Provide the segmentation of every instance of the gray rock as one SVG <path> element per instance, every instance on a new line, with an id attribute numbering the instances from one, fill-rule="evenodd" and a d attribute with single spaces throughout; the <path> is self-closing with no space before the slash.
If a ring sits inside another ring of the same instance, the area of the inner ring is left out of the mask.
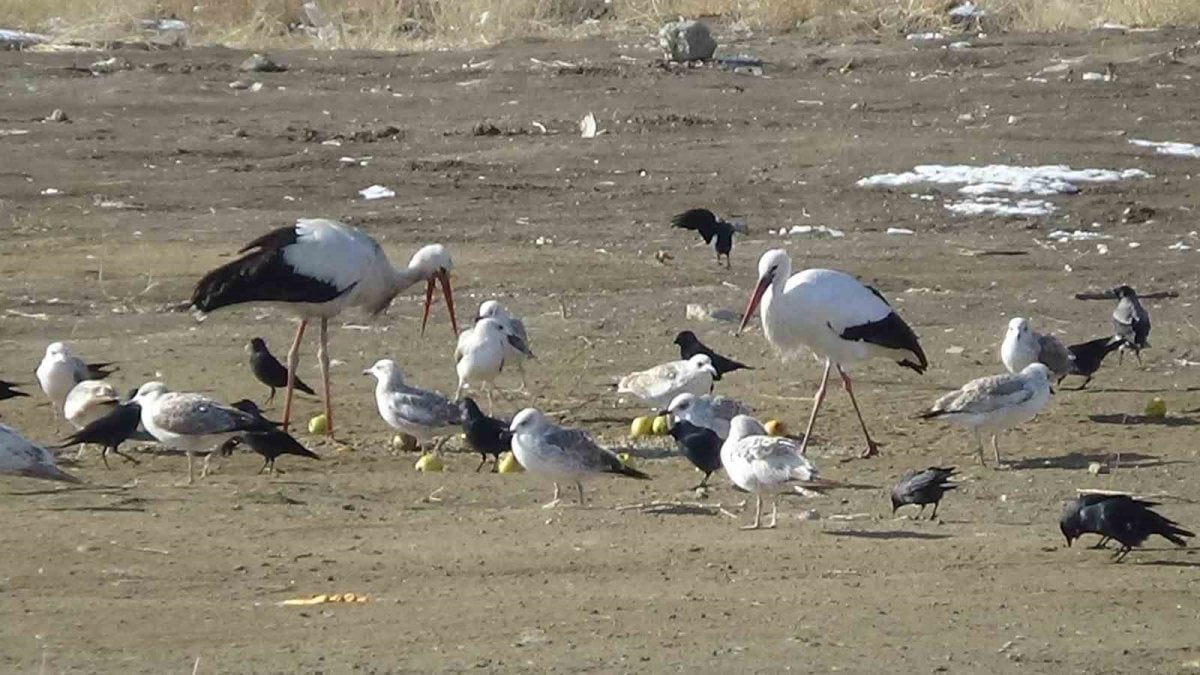
<path id="1" fill-rule="evenodd" d="M 703 23 L 691 20 L 666 23 L 659 31 L 659 42 L 668 60 L 681 62 L 711 59 L 718 45 L 711 35 L 709 28 Z"/>

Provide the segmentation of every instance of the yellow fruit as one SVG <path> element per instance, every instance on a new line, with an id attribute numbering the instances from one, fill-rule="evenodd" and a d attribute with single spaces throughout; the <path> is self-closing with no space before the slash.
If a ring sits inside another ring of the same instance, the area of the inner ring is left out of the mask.
<path id="1" fill-rule="evenodd" d="M 416 450 L 418 446 L 417 439 L 409 434 L 401 433 L 393 436 L 391 440 L 392 449 L 403 452 Z"/>
<path id="2" fill-rule="evenodd" d="M 642 416 L 634 419 L 631 428 L 630 436 L 634 438 L 645 436 L 653 434 L 653 421 L 650 417 Z"/>
<path id="3" fill-rule="evenodd" d="M 425 454 L 417 461 L 415 467 L 418 472 L 440 472 L 444 470 L 444 464 L 439 456 L 432 454 Z"/>
<path id="4" fill-rule="evenodd" d="M 513 454 L 510 452 L 502 455 L 499 461 L 497 470 L 500 474 L 523 472 L 523 468 Z"/>
<path id="5" fill-rule="evenodd" d="M 308 430 L 310 434 L 318 435 L 326 433 L 328 429 L 327 417 L 323 414 L 320 414 L 311 418 L 308 423 Z"/>
<path id="6" fill-rule="evenodd" d="M 667 415 L 660 415 L 662 416 L 655 417 L 652 422 L 652 433 L 655 435 L 666 435 L 668 431 Z"/>
<path id="7" fill-rule="evenodd" d="M 1162 418 L 1166 416 L 1167 408 L 1165 401 L 1159 397 L 1153 397 L 1147 404 L 1144 412 L 1147 417 L 1156 418 Z"/>
<path id="8" fill-rule="evenodd" d="M 785 436 L 787 432 L 786 427 L 784 423 L 774 419 L 768 420 L 764 426 L 768 434 L 772 436 Z"/>
<path id="9" fill-rule="evenodd" d="M 626 466 L 632 467 L 632 457 L 627 453 L 619 453 L 617 456 L 620 462 Z"/>

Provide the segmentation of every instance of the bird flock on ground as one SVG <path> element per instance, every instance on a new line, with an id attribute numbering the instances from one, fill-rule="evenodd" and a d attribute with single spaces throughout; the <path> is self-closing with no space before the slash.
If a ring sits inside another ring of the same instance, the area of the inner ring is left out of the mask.
<path id="1" fill-rule="evenodd" d="M 229 306 L 260 303 L 280 306 L 299 319 L 294 340 L 282 364 L 256 336 L 247 346 L 251 374 L 268 389 L 267 404 L 284 388 L 283 421 L 273 422 L 248 398 L 229 405 L 202 394 L 173 390 L 154 380 L 123 396 L 104 379 L 116 371 L 112 363 L 86 363 L 60 341 L 48 345 L 35 376 L 51 407 L 76 429 L 52 449 L 97 444 L 106 469 L 110 452 L 132 463 L 139 461 L 119 449 L 128 440 L 151 440 L 187 456 L 189 484 L 195 480 L 194 458 L 202 455 L 201 478 L 209 472 L 211 458 L 243 447 L 264 457 L 263 469 L 275 473 L 275 459 L 286 454 L 321 459 L 289 433 L 295 391 L 316 397 L 317 391 L 296 377 L 301 342 L 309 323 L 317 323 L 324 434 L 334 434 L 328 322 L 350 307 L 379 315 L 401 291 L 425 281 L 421 330 L 424 334 L 436 286 L 442 290 L 456 344 L 454 358 L 459 387 L 452 398 L 407 381 L 399 363 L 384 357 L 362 372 L 375 380 L 375 400 L 380 418 L 391 428 L 415 439 L 423 453 L 435 453 L 457 432 L 482 457 L 477 470 L 509 451 L 525 470 L 554 483 L 553 507 L 562 501 L 562 486 L 575 486 L 579 504 L 586 504 L 583 481 L 607 473 L 646 481 L 651 478 L 583 430 L 557 425 L 546 412 L 526 407 L 509 420 L 489 416 L 466 390 L 483 392 L 492 411 L 495 382 L 506 368 L 516 370 L 526 393 L 525 361 L 535 359 L 524 322 L 494 299 L 481 303 L 471 326 L 459 332 L 451 283 L 452 259 L 442 244 L 421 247 L 405 267 L 394 267 L 376 240 L 354 227 L 326 219 L 302 219 L 249 242 L 236 259 L 205 274 L 195 285 L 190 305 L 204 315 Z M 848 369 L 867 359 L 888 360 L 921 375 L 931 366 L 914 331 L 878 290 L 839 270 L 813 268 L 795 272 L 786 250 L 764 252 L 737 333 L 743 332 L 757 310 L 765 339 L 783 359 L 809 352 L 824 364 L 804 434 L 792 438 L 769 432 L 745 403 L 713 393 L 723 376 L 754 368 L 713 351 L 688 329 L 675 336 L 681 358 L 621 377 L 616 392 L 639 400 L 664 418 L 680 453 L 704 475 L 696 489 L 707 489 L 711 476 L 723 468 L 734 488 L 755 495 L 755 516 L 746 529 L 777 526 L 777 496 L 795 491 L 829 491 L 842 485 L 822 476 L 806 452 L 834 371 L 851 401 L 865 441 L 861 457 L 877 455 L 881 446 L 870 434 Z M 997 467 L 1002 466 L 997 435 L 1043 413 L 1064 378 L 1079 375 L 1085 388 L 1109 353 L 1132 351 L 1139 363 L 1150 333 L 1150 316 L 1130 286 L 1113 289 L 1112 334 L 1068 346 L 1052 335 L 1037 333 L 1028 318 L 1012 318 L 999 349 L 1004 372 L 974 379 L 938 398 L 919 418 L 968 428 L 980 462 L 984 463 L 984 434 L 990 435 Z M 1088 532 L 1119 543 L 1118 561 L 1155 533 L 1182 547 L 1193 534 L 1152 510 L 1160 504 L 1117 494 L 1084 494 L 1069 504 L 1059 525 L 1068 544 Z M 58 467 L 52 452 L 0 424 L 0 473 L 69 482 L 81 480 Z M 931 506 L 933 519 L 945 494 L 956 488 L 954 466 L 907 471 L 890 491 L 893 512 L 906 505 Z M 691 209 L 672 218 L 673 227 L 697 231 L 729 268 L 735 233 L 749 233 L 744 223 L 725 221 L 706 209 Z M 10 382 L 0 380 L 0 400 L 29 395 Z M 763 495 L 771 497 L 771 520 L 762 525 Z"/>

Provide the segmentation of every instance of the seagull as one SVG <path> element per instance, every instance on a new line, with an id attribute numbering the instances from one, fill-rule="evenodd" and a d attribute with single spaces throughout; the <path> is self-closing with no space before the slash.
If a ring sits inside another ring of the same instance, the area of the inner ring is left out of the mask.
<path id="1" fill-rule="evenodd" d="M 232 454 L 233 449 L 239 445 L 243 445 L 253 452 L 264 458 L 264 464 L 257 473 L 261 474 L 266 469 L 271 476 L 275 474 L 276 470 L 275 463 L 278 457 L 286 454 L 300 456 L 320 460 L 320 456 L 307 449 L 288 433 L 276 428 L 268 430 L 248 432 L 234 436 L 228 440 L 221 446 L 220 453 L 225 456 Z"/>
<path id="2" fill-rule="evenodd" d="M 375 398 L 380 415 L 388 425 L 417 439 L 419 443 L 426 444 L 436 439 L 435 450 L 453 433 L 460 427 L 462 417 L 458 406 L 439 393 L 410 386 L 404 382 L 402 373 L 392 359 L 381 359 L 362 373 L 376 377 Z"/>
<path id="3" fill-rule="evenodd" d="M 681 331 L 676 336 L 673 343 L 680 347 L 681 359 L 686 360 L 697 354 L 705 354 L 709 357 L 716 372 L 714 381 L 720 381 L 722 376 L 726 373 L 742 369 L 754 369 L 754 368 L 720 355 L 702 343 L 692 331 Z"/>
<path id="4" fill-rule="evenodd" d="M 633 373 L 622 378 L 618 385 L 618 392 L 632 395 L 659 409 L 665 407 L 677 396 L 683 393 L 706 394 L 711 392 L 716 372 L 709 357 L 703 354 L 698 354 L 688 359 L 675 361 L 659 365 L 647 370 Z"/>
<path id="5" fill-rule="evenodd" d="M 922 374 L 928 368 L 928 362 L 916 335 L 875 289 L 861 283 L 846 273 L 828 269 L 807 269 L 793 276 L 791 260 L 785 250 L 774 249 L 764 253 L 758 264 L 758 282 L 749 300 L 738 330 L 739 335 L 761 302 L 761 320 L 766 338 L 786 358 L 806 348 L 825 361 L 824 373 L 816 395 L 800 450 L 803 455 L 825 394 L 831 368 L 836 368 L 849 395 L 867 443 L 863 458 L 876 455 L 879 447 L 868 432 L 853 391 L 851 379 L 843 368 L 856 362 L 871 358 L 885 358 Z"/>
<path id="6" fill-rule="evenodd" d="M 1098 370 L 1107 355 L 1121 347 L 1125 343 L 1120 337 L 1106 337 L 1068 346 L 1068 349 L 1071 357 L 1069 375 L 1077 375 L 1085 378 L 1084 382 L 1077 388 L 1080 390 L 1084 389 Z"/>
<path id="7" fill-rule="evenodd" d="M 501 323 L 509 334 L 518 338 L 526 346 L 523 350 L 511 344 L 507 345 L 506 358 L 506 363 L 510 363 L 516 367 L 521 379 L 521 392 L 527 391 L 524 361 L 528 358 L 533 358 L 529 346 L 529 342 L 526 328 L 521 318 L 509 312 L 502 304 L 494 300 L 489 300 L 484 302 L 479 306 L 476 317 L 476 322 L 489 317 Z"/>
<path id="8" fill-rule="evenodd" d="M 479 321 L 470 329 L 460 335 L 455 352 L 456 370 L 459 380 L 454 400 L 461 398 L 463 390 L 470 386 L 486 387 L 488 398 L 489 408 L 493 407 L 491 384 L 502 371 L 507 362 L 509 352 L 514 350 L 530 358 L 534 357 L 521 338 L 508 332 L 504 325 L 498 320 L 486 318 Z"/>
<path id="9" fill-rule="evenodd" d="M 739 414 L 750 415 L 754 410 L 742 402 L 727 397 L 684 393 L 675 397 L 664 413 L 699 427 L 712 430 L 722 441 L 729 436 L 730 421 Z"/>
<path id="10" fill-rule="evenodd" d="M 273 401 L 277 388 L 282 387 L 287 388 L 289 371 L 268 349 L 264 339 L 255 336 L 247 345 L 247 350 L 250 355 L 249 363 L 253 374 L 258 381 L 269 387 L 270 392 L 263 404 L 268 404 Z M 315 395 L 315 391 L 296 376 L 293 388 L 310 395 Z"/>
<path id="11" fill-rule="evenodd" d="M 0 379 L 0 400 L 5 400 L 18 397 L 28 397 L 28 394 L 15 388 L 20 385 Z"/>
<path id="12" fill-rule="evenodd" d="M 11 427 L 0 423 L 0 474 L 12 475 L 49 480 L 77 483 L 82 483 L 80 479 L 63 471 L 57 467 L 51 454 L 44 448 L 31 442 Z"/>
<path id="13" fill-rule="evenodd" d="M 1133 499 L 1127 495 L 1100 493 L 1083 493 L 1067 504 L 1060 519 L 1060 529 L 1064 531 L 1064 536 L 1067 531 L 1082 527 L 1080 512 L 1083 508 L 1111 499 Z M 1101 538 L 1092 548 L 1106 548 L 1107 543 L 1111 538 L 1096 531 L 1095 534 L 1101 534 Z M 1137 505 L 1148 508 L 1159 506 L 1159 502 L 1140 500 L 1134 500 Z M 1072 538 L 1068 537 L 1068 547 L 1072 542 Z M 1079 534 L 1075 534 L 1074 538 L 1079 538 Z"/>
<path id="14" fill-rule="evenodd" d="M 1050 370 L 1043 364 L 1034 362 L 1018 373 L 990 376 L 972 380 L 957 390 L 940 397 L 929 410 L 919 416 L 923 419 L 940 419 L 972 429 L 980 463 L 984 464 L 982 432 L 991 432 L 996 464 L 1000 464 L 997 436 L 999 432 L 1031 420 L 1048 405 L 1052 393 L 1049 383 Z"/>
<path id="15" fill-rule="evenodd" d="M 201 394 L 170 392 L 162 382 L 152 381 L 142 385 L 132 399 L 141 406 L 141 421 L 146 430 L 162 445 L 185 452 L 188 460 L 188 485 L 194 483 L 193 458 L 194 454 L 206 454 L 200 478 L 207 476 L 209 459 L 212 453 L 233 436 L 249 431 L 267 430 L 273 428 L 262 419 L 225 405 Z"/>
<path id="16" fill-rule="evenodd" d="M 140 464 L 139 460 L 120 451 L 120 445 L 131 438 L 136 438 L 141 419 L 141 405 L 133 400 L 117 405 L 109 410 L 102 416 L 91 421 L 75 433 L 63 440 L 56 448 L 64 448 L 74 445 L 96 444 L 103 447 L 102 460 L 106 469 L 110 469 L 106 456 L 110 451 L 133 464 Z"/>
<path id="17" fill-rule="evenodd" d="M 1039 362 L 1047 366 L 1053 376 L 1058 381 L 1070 374 L 1071 354 L 1059 339 L 1051 335 L 1041 334 L 1034 331 L 1026 319 L 1018 317 L 1010 320 L 1000 351 L 1001 361 L 1010 373 L 1019 372 L 1032 363 Z"/>
<path id="18" fill-rule="evenodd" d="M 110 362 L 88 364 L 72 354 L 64 342 L 54 342 L 47 346 L 44 357 L 35 371 L 42 390 L 50 400 L 54 411 L 61 411 L 66 398 L 75 385 L 84 380 L 102 380 L 116 370 Z"/>
<path id="19" fill-rule="evenodd" d="M 252 302 L 282 304 L 300 318 L 295 338 L 288 354 L 289 381 L 285 393 L 283 428 L 288 429 L 300 343 L 309 321 L 320 319 L 319 353 L 328 436 L 334 433 L 329 377 L 328 321 L 348 307 L 360 307 L 373 317 L 386 309 L 397 294 L 421 280 L 426 281 L 422 334 L 428 319 L 435 282 L 441 284 L 455 337 L 458 333 L 450 282 L 451 256 L 440 243 L 420 248 L 403 270 L 393 266 L 377 241 L 354 227 L 327 219 L 299 219 L 294 225 L 276 229 L 250 242 L 239 251 L 241 257 L 206 274 L 194 288 L 191 303 L 200 312 L 209 313 L 223 307 Z"/>
<path id="20" fill-rule="evenodd" d="M 1085 533 L 1099 534 L 1106 538 L 1114 539 L 1121 545 L 1115 555 L 1115 562 L 1121 562 L 1134 547 L 1139 547 L 1152 535 L 1159 535 L 1181 548 L 1187 545 L 1186 538 L 1195 537 L 1194 533 L 1179 527 L 1177 523 L 1164 517 L 1151 509 L 1146 502 L 1126 497 L 1101 500 L 1074 510 L 1068 509 L 1060 521 L 1060 529 L 1070 547 L 1073 540 Z"/>
<path id="21" fill-rule="evenodd" d="M 497 470 L 500 454 L 511 449 L 512 435 L 509 429 L 509 421 L 486 416 L 472 398 L 467 397 L 458 402 L 462 417 L 461 425 L 467 444 L 481 455 L 481 460 L 476 470 L 477 473 L 485 464 L 489 455 L 494 456 L 493 473 Z"/>
<path id="22" fill-rule="evenodd" d="M 92 421 L 106 415 L 120 404 L 120 397 L 116 389 L 109 383 L 99 380 L 84 380 L 73 387 L 65 399 L 63 406 L 64 417 L 78 430 L 83 428 Z"/>
<path id="23" fill-rule="evenodd" d="M 756 420 L 746 415 L 738 415 L 732 420 L 730 434 L 721 447 L 720 458 L 728 476 L 737 487 L 756 494 L 756 508 L 754 522 L 741 529 L 761 529 L 762 492 L 772 493 L 772 509 L 771 520 L 766 528 L 776 527 L 778 493 L 790 491 L 789 483 L 817 489 L 833 486 L 832 482 L 821 479 L 815 466 L 802 453 L 803 447 L 791 438 L 769 436 L 763 426 Z"/>
<path id="24" fill-rule="evenodd" d="M 1118 298 L 1118 303 L 1112 314 L 1112 323 L 1115 336 L 1120 338 L 1124 341 L 1121 354 L 1127 349 L 1133 350 L 1140 365 L 1140 351 L 1150 346 L 1148 339 L 1151 328 L 1151 322 L 1149 314 L 1141 304 L 1135 290 L 1129 286 L 1123 285 L 1116 288 L 1111 292 Z"/>
<path id="25" fill-rule="evenodd" d="M 930 467 L 922 471 L 911 470 L 902 475 L 891 491 L 891 502 L 894 514 L 901 506 L 912 504 L 921 506 L 917 516 L 918 520 L 928 503 L 934 505 L 930 520 L 935 519 L 938 507 L 945 492 L 958 488 L 956 484 L 948 482 L 956 468 Z"/>
<path id="26" fill-rule="evenodd" d="M 542 508 L 551 508 L 560 502 L 560 482 L 573 482 L 578 490 L 580 506 L 585 505 L 582 481 L 596 474 L 609 473 L 649 481 L 650 476 L 625 464 L 612 452 L 599 446 L 583 430 L 561 427 L 550 422 L 541 411 L 527 407 L 515 416 L 510 426 L 513 436 L 511 446 L 517 461 L 530 473 L 546 475 L 554 481 L 554 498 Z"/>
<path id="27" fill-rule="evenodd" d="M 672 218 L 672 227 L 696 231 L 700 234 L 706 244 L 712 243 L 715 237 L 716 258 L 719 265 L 722 255 L 725 256 L 726 268 L 730 269 L 730 254 L 732 249 L 734 233 L 749 234 L 748 229 L 744 223 L 738 222 L 727 222 L 719 218 L 711 210 L 700 208 L 687 210 L 677 215 Z"/>
<path id="28" fill-rule="evenodd" d="M 695 425 L 683 418 L 674 418 L 667 432 L 674 439 L 682 453 L 695 467 L 704 473 L 703 480 L 692 489 L 706 488 L 710 475 L 722 467 L 720 455 L 723 439 L 711 429 Z"/>

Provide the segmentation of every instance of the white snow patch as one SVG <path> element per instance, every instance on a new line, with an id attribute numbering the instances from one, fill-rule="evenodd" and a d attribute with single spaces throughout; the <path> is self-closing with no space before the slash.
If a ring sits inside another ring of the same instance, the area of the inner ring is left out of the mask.
<path id="1" fill-rule="evenodd" d="M 908 34 L 905 38 L 909 41 L 924 41 L 941 40 L 945 38 L 944 34 L 937 32 L 928 32 L 924 33 L 918 33 Z"/>
<path id="2" fill-rule="evenodd" d="M 1054 239 L 1061 242 L 1070 241 L 1083 241 L 1092 240 L 1111 239 L 1111 237 L 1094 231 L 1078 230 L 1071 231 L 1061 230 L 1055 230 L 1048 235 L 1049 239 Z"/>
<path id="3" fill-rule="evenodd" d="M 793 235 L 824 234 L 834 238 L 840 238 L 845 237 L 845 232 L 837 229 L 831 228 L 821 225 L 816 226 L 802 225 L 797 225 L 790 229 L 782 228 L 777 231 L 777 235 L 784 236 Z"/>
<path id="4" fill-rule="evenodd" d="M 1002 165 L 973 166 L 969 165 L 920 165 L 905 173 L 880 174 L 863 178 L 856 183 L 859 187 L 897 187 L 921 183 L 944 185 L 961 185 L 959 192 L 970 195 L 980 195 L 1002 193 L 1024 193 L 1038 195 L 1071 194 L 1079 191 L 1078 183 L 1114 182 L 1119 180 L 1151 177 L 1148 173 L 1139 169 L 1112 170 L 1102 169 L 1074 169 L 1065 165 L 1048 165 L 1033 167 Z"/>
<path id="5" fill-rule="evenodd" d="M 912 230 L 906 228 L 890 227 L 886 230 L 886 234 L 891 235 L 913 235 L 916 233 Z"/>
<path id="6" fill-rule="evenodd" d="M 1160 142 L 1138 139 L 1129 140 L 1129 144 L 1141 147 L 1149 147 L 1154 149 L 1156 154 L 1185 157 L 1200 158 L 1200 146 L 1195 144 L 1180 142 Z"/>
<path id="7" fill-rule="evenodd" d="M 978 215 L 1037 216 L 1049 215 L 1055 211 L 1056 207 L 1048 201 L 1035 199 L 1023 200 L 1013 200 L 1008 198 L 980 196 L 974 199 L 947 203 L 944 205 L 946 209 L 959 215 L 969 216 Z"/>

